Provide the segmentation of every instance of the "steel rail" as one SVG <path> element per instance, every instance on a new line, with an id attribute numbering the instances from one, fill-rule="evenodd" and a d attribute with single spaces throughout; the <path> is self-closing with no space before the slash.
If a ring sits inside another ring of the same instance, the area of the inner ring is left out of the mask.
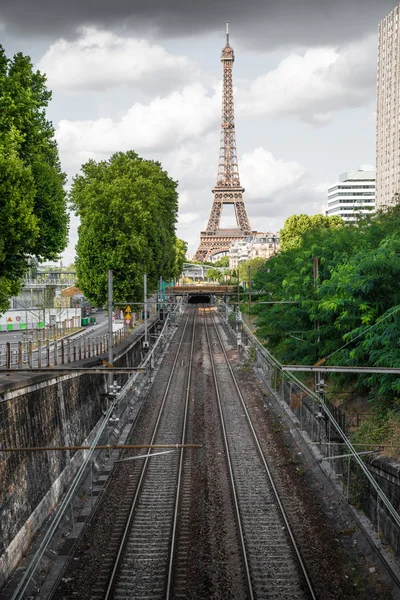
<path id="1" fill-rule="evenodd" d="M 270 483 L 288 534 L 302 574 L 312 600 L 318 600 L 307 572 L 304 562 L 302 558 L 294 536 L 288 519 L 270 470 L 264 455 L 249 413 L 235 375 L 231 366 L 215 321 L 213 314 L 211 312 L 211 319 L 230 373 L 239 397 L 251 431 Z M 209 344 L 210 352 L 211 349 Z M 222 420 L 222 412 L 221 417 Z"/>
<path id="2" fill-rule="evenodd" d="M 177 480 L 176 499 L 175 506 L 172 529 L 171 550 L 170 555 L 168 575 L 165 600 L 169 600 L 171 596 L 172 579 L 173 571 L 173 564 L 175 556 L 176 535 L 178 520 L 178 515 L 180 500 L 181 484 L 183 468 L 183 447 L 180 451 L 179 467 Z M 182 426 L 182 437 L 181 444 L 184 445 L 186 440 L 186 432 L 188 412 L 190 391 L 191 382 L 192 366 L 194 350 L 195 331 L 197 314 L 197 310 L 196 310 L 193 327 L 190 355 L 188 370 L 188 376 L 186 388 L 185 406 L 184 413 L 184 418 Z"/>
<path id="3" fill-rule="evenodd" d="M 399 513 L 390 501 L 383 490 L 374 478 L 363 460 L 359 456 L 356 450 L 350 440 L 333 415 L 324 401 L 323 396 L 311 390 L 289 370 L 283 371 L 282 365 L 261 343 L 247 325 L 243 321 L 242 326 L 253 343 L 261 353 L 268 363 L 274 366 L 278 371 L 282 372 L 313 400 L 321 409 L 326 415 L 338 433 L 354 459 L 385 506 L 392 517 L 397 526 L 400 527 L 400 517 Z"/>
<path id="4" fill-rule="evenodd" d="M 222 409 L 222 405 L 216 373 L 215 366 L 208 330 L 207 324 L 205 324 L 206 335 L 210 358 L 210 362 L 212 370 L 220 417 L 223 436 L 223 440 L 226 452 L 230 480 L 236 518 L 238 528 L 244 566 L 250 600 L 254 600 L 253 588 L 248 560 L 246 547 L 242 525 L 238 499 L 235 484 L 231 459 L 229 452 L 229 447 L 226 428 Z"/>
<path id="5" fill-rule="evenodd" d="M 147 470 L 148 465 L 151 457 L 151 449 L 145 456 L 144 463 L 131 506 L 118 551 L 105 595 L 103 600 L 110 600 L 115 586 L 117 573 L 126 545 L 133 520 L 135 511 Z M 158 428 L 174 374 L 179 355 L 185 336 L 186 331 L 190 316 L 188 314 L 182 333 L 168 380 L 163 396 L 157 419 L 152 434 L 150 445 L 154 445 L 154 441 L 157 434 Z"/>
<path id="6" fill-rule="evenodd" d="M 12 596 L 11 600 L 21 600 L 24 596 L 34 573 L 38 567 L 41 560 L 70 502 L 74 497 L 86 468 L 110 418 L 121 400 L 130 388 L 133 382 L 137 379 L 138 373 L 134 373 L 127 381 L 122 388 L 117 399 L 116 397 L 111 401 L 88 452 L 70 484 L 68 491 L 62 499 L 56 511 L 53 519 L 32 559 L 25 570 Z M 161 334 L 152 348 L 150 354 L 155 350 L 165 329 L 168 325 L 168 316 L 165 322 Z M 145 362 L 150 358 L 148 354 Z"/>

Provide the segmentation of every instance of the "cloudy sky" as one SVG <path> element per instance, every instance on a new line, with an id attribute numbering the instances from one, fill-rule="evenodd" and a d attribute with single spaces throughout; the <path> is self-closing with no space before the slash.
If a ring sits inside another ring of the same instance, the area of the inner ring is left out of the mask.
<path id="1" fill-rule="evenodd" d="M 251 225 L 256 230 L 277 231 L 289 214 L 320 212 L 326 203 L 327 188 L 344 171 L 366 163 L 375 164 L 375 103 L 377 32 L 379 21 L 395 6 L 395 0 L 252 0 L 221 0 L 193 2 L 178 0 L 68 0 L 0 0 L 0 22 L 1 42 L 9 56 L 18 50 L 30 55 L 38 69 L 46 73 L 53 98 L 48 114 L 55 126 L 63 168 L 71 179 L 88 158 L 106 159 L 115 151 L 133 149 L 146 158 L 160 160 L 170 175 L 179 182 L 180 204 L 178 235 L 188 241 L 190 253 L 196 250 L 200 232 L 205 226 L 212 203 L 211 189 L 216 182 L 221 98 L 221 50 L 225 41 L 225 20 L 230 22 L 231 44 L 235 51 L 234 75 L 237 141 L 240 175 Z M 78 222 L 72 217 L 69 247 L 62 257 L 65 265 L 73 261 Z M 226 206 L 222 225 L 233 224 L 233 215 Z"/>

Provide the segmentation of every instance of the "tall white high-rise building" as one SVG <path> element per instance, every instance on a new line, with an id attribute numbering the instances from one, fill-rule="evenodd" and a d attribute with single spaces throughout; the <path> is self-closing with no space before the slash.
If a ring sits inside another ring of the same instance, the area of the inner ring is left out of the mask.
<path id="1" fill-rule="evenodd" d="M 354 222 L 361 216 L 375 212 L 375 170 L 373 166 L 367 165 L 361 165 L 357 171 L 347 171 L 339 176 L 339 182 L 332 187 L 328 189 L 328 207 L 326 211 L 327 216 L 337 215 L 347 222 Z"/>
<path id="2" fill-rule="evenodd" d="M 377 117 L 376 140 L 376 209 L 382 209 L 398 203 L 398 198 L 400 182 L 400 24 L 400 5 L 397 5 L 381 22 L 379 26 L 377 78 Z"/>

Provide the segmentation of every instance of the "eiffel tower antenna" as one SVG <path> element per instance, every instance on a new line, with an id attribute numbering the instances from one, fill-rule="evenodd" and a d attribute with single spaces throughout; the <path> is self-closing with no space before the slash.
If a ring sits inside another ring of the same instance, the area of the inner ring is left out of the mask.
<path id="1" fill-rule="evenodd" d="M 234 58 L 234 52 L 230 45 L 229 36 L 229 24 L 226 22 L 226 44 L 222 51 L 221 61 L 223 66 L 223 81 L 221 127 L 220 150 L 219 155 L 217 180 L 216 185 L 212 190 L 214 197 L 206 231 L 200 233 L 200 243 L 194 259 L 201 261 L 207 260 L 215 254 L 228 251 L 232 241 L 243 238 L 252 233 L 243 198 L 244 189 L 240 183 L 236 145 L 232 73 Z M 230 229 L 220 229 L 220 223 L 223 204 L 234 205 L 237 227 Z"/>

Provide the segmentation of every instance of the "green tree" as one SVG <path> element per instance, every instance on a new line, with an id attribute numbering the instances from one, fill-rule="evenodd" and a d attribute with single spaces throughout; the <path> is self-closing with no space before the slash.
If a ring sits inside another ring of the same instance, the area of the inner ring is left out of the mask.
<path id="1" fill-rule="evenodd" d="M 229 267 L 229 257 L 227 256 L 223 256 L 222 258 L 213 263 L 215 267 Z"/>
<path id="2" fill-rule="evenodd" d="M 265 264 L 266 260 L 260 257 L 255 257 L 257 258 L 249 259 L 246 261 L 239 263 L 239 280 L 242 282 L 249 282 L 249 268 L 250 270 L 250 277 L 251 281 L 259 270 L 262 269 Z"/>
<path id="3" fill-rule="evenodd" d="M 183 265 L 185 261 L 188 246 L 186 242 L 180 238 L 176 238 L 176 248 L 174 274 L 173 274 L 175 278 L 179 278 L 181 274 L 183 269 Z"/>
<path id="4" fill-rule="evenodd" d="M 219 282 L 221 279 L 222 275 L 220 271 L 218 269 L 214 268 L 209 268 L 211 269 L 207 269 L 206 276 L 208 280 Z"/>
<path id="5" fill-rule="evenodd" d="M 298 215 L 292 215 L 285 220 L 284 226 L 280 233 L 280 244 L 281 250 L 286 250 L 301 245 L 301 241 L 304 234 L 309 231 L 315 229 L 317 230 L 323 228 L 337 228 L 341 227 L 345 224 L 342 219 L 336 215 L 330 217 L 319 214 L 309 216 L 305 214 Z"/>
<path id="6" fill-rule="evenodd" d="M 400 206 L 345 227 L 331 228 L 314 228 L 304 233 L 298 245 L 287 249 L 270 259 L 254 278 L 255 288 L 266 291 L 265 300 L 290 301 L 295 304 L 256 305 L 258 333 L 281 362 L 295 364 L 313 364 L 318 360 L 328 356 L 328 364 L 369 366 L 400 366 L 399 318 L 400 312 L 400 290 L 399 286 L 400 266 Z M 400 392 L 400 380 L 386 375 L 377 374 L 367 376 L 347 377 L 346 382 L 356 382 L 360 388 L 369 391 L 370 398 L 382 404 L 392 406 Z M 319 260 L 319 277 L 317 289 L 314 284 L 313 260 L 316 256 Z M 319 321 L 319 330 L 315 329 L 315 321 Z"/>
<path id="7" fill-rule="evenodd" d="M 90 160 L 82 166 L 82 175 L 75 176 L 70 194 L 71 203 L 80 219 L 76 266 L 79 287 L 88 299 L 96 305 L 104 304 L 107 297 L 107 270 L 114 270 L 114 298 L 118 301 L 141 301 L 143 297 L 143 274 L 148 273 L 148 286 L 150 291 L 156 289 L 158 278 L 162 275 L 165 279 L 174 277 L 177 266 L 177 243 L 175 233 L 178 206 L 177 183 L 170 178 L 157 162 L 142 159 L 133 151 L 115 153 L 109 160 L 98 162 Z M 180 243 L 181 254 L 184 249 Z"/>
<path id="8" fill-rule="evenodd" d="M 30 58 L 19 53 L 11 60 L 7 59 L 4 49 L 0 46 L 0 217 L 2 224 L 2 234 L 0 240 L 0 311 L 7 309 L 9 296 L 18 292 L 21 279 L 32 261 L 55 260 L 67 244 L 68 222 L 65 193 L 63 187 L 65 176 L 61 171 L 53 126 L 46 118 L 45 110 L 51 98 L 51 92 L 47 89 L 45 76 L 38 71 L 34 72 Z"/>

